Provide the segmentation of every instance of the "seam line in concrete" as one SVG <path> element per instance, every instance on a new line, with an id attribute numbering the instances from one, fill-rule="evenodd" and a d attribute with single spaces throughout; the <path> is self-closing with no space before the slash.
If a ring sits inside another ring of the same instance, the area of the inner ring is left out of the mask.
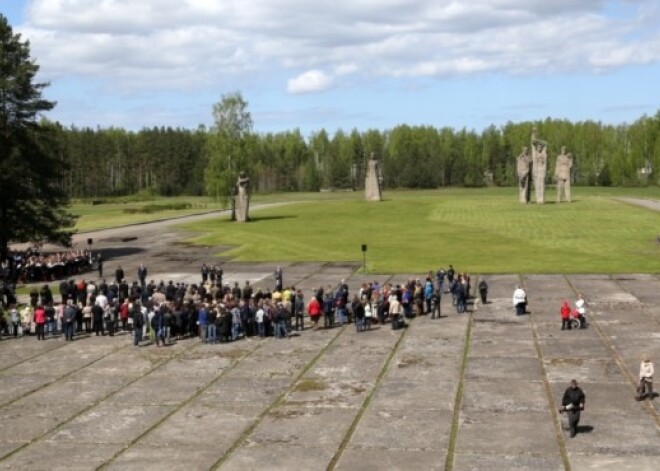
<path id="1" fill-rule="evenodd" d="M 334 470 L 345 449 L 353 436 L 356 429 L 360 421 L 370 404 L 374 396 L 379 389 L 392 361 L 409 329 L 410 329 L 413 323 L 412 321 L 409 326 L 401 332 L 399 338 L 393 347 L 386 360 L 377 377 L 373 388 L 363 402 L 355 417 L 345 435 L 339 447 L 333 456 L 326 469 L 329 471 Z"/>
<path id="2" fill-rule="evenodd" d="M 458 384 L 454 402 L 453 413 L 445 463 L 445 471 L 452 471 L 454 463 L 457 440 L 459 429 L 460 414 L 463 400 L 463 392 L 465 381 L 465 377 L 468 365 L 468 360 L 471 343 L 473 320 L 474 316 L 473 312 L 476 307 L 476 302 L 474 302 L 472 311 L 468 312 L 468 319 L 467 323 L 459 376 Z M 475 282 L 475 287 L 478 283 L 478 276 Z"/>
<path id="3" fill-rule="evenodd" d="M 287 394 L 292 391 L 296 384 L 316 363 L 321 357 L 335 342 L 346 329 L 346 327 L 342 327 L 328 343 L 325 347 L 320 350 L 307 364 L 303 369 L 292 381 L 290 386 L 277 396 L 274 400 L 253 422 L 249 427 L 245 429 L 241 435 L 227 451 L 210 468 L 214 470 L 222 466 L 247 439 L 273 409 L 280 405 Z"/>
<path id="4" fill-rule="evenodd" d="M 259 350 L 264 345 L 262 342 L 252 350 L 239 357 L 235 362 L 225 369 L 215 378 L 205 386 L 199 389 L 194 393 L 188 399 L 184 401 L 142 433 L 120 450 L 107 461 L 95 469 L 99 470 L 104 469 L 111 464 L 121 455 L 163 423 L 173 415 L 182 409 L 200 396 L 205 391 L 215 384 L 229 372 L 235 368 L 245 359 L 249 357 Z"/>
<path id="5" fill-rule="evenodd" d="M 542 349 L 540 345 L 535 316 L 533 310 L 530 313 L 530 327 L 532 334 L 536 355 L 541 368 L 544 387 L 546 392 L 546 398 L 548 403 L 558 445 L 563 464 L 566 471 L 571 471 L 571 467 L 570 460 L 561 426 L 561 420 L 558 415 L 558 409 L 548 377 Z M 524 279 L 520 275 L 520 282 L 525 287 Z"/>

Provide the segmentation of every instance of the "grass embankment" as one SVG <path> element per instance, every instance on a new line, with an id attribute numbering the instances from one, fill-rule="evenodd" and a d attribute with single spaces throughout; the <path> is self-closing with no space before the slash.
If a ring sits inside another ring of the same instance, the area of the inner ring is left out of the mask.
<path id="1" fill-rule="evenodd" d="M 203 235 L 191 239 L 196 244 L 235 246 L 227 255 L 242 261 L 362 261 L 361 244 L 368 243 L 367 266 L 369 272 L 389 273 L 424 272 L 450 263 L 459 269 L 477 273 L 660 273 L 660 250 L 656 238 L 660 230 L 660 213 L 617 201 L 616 197 L 638 197 L 660 199 L 660 189 L 573 188 L 573 204 L 554 204 L 554 190 L 548 191 L 546 205 L 522 205 L 517 202 L 517 190 L 513 188 L 486 189 L 453 189 L 430 191 L 384 192 L 385 201 L 378 203 L 364 202 L 362 193 L 343 195 L 339 200 L 292 204 L 251 212 L 253 221 L 247 224 L 234 224 L 226 217 L 182 226 Z"/>

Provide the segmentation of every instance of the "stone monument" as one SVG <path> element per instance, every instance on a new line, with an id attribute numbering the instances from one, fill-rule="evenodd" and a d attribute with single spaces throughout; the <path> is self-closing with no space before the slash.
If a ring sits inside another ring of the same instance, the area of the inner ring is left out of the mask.
<path id="1" fill-rule="evenodd" d="M 547 142 L 538 138 L 536 126 L 534 127 L 532 133 L 531 141 L 532 153 L 532 174 L 534 183 L 536 204 L 544 204 L 545 188 L 545 179 L 547 171 Z"/>
<path id="2" fill-rule="evenodd" d="M 382 197 L 381 192 L 381 186 L 382 176 L 379 161 L 375 159 L 373 153 L 367 165 L 367 170 L 365 182 L 365 199 L 368 201 L 381 201 Z"/>
<path id="3" fill-rule="evenodd" d="M 572 153 L 566 153 L 566 146 L 561 146 L 561 152 L 557 157 L 555 168 L 555 176 L 557 187 L 556 203 L 560 203 L 563 195 L 566 202 L 571 202 L 571 169 L 573 165 Z"/>
<path id="4" fill-rule="evenodd" d="M 521 153 L 517 158 L 517 172 L 519 183 L 519 202 L 526 204 L 530 202 L 530 193 L 531 187 L 530 183 L 531 177 L 531 157 L 527 152 L 527 147 L 523 147 Z"/>
<path id="5" fill-rule="evenodd" d="M 245 222 L 249 221 L 249 217 L 248 213 L 249 209 L 249 178 L 244 171 L 241 171 L 237 180 L 234 193 L 234 204 L 233 217 L 236 222 Z"/>

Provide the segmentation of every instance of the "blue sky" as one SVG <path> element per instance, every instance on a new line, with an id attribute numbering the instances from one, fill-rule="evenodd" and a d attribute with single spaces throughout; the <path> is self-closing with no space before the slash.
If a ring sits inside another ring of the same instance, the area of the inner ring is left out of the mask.
<path id="1" fill-rule="evenodd" d="M 332 133 L 337 129 L 389 129 L 399 124 L 476 129 L 513 122 L 551 118 L 625 123 L 660 111 L 660 3 L 655 0 L 621 1 L 581 0 L 323 0 L 0 0 L 0 9 L 17 33 L 30 40 L 33 59 L 41 66 L 40 79 L 52 83 L 45 95 L 59 104 L 48 116 L 66 125 L 135 129 L 154 126 L 195 127 L 212 125 L 212 106 L 225 93 L 240 91 L 249 104 L 256 132 L 275 132 L 298 128 L 306 135 L 323 128 Z"/>

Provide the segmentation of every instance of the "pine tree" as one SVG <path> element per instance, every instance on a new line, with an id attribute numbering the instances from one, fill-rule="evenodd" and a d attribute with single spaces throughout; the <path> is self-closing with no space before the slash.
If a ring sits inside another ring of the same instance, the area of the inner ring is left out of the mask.
<path id="1" fill-rule="evenodd" d="M 68 200 L 63 179 L 65 169 L 60 142 L 57 137 L 57 126 L 47 122 L 42 114 L 52 109 L 56 104 L 43 98 L 41 93 L 48 83 L 34 83 L 39 68 L 30 57 L 29 41 L 22 41 L 20 34 L 14 34 L 6 18 L 0 14 L 0 258 L 6 258 L 10 242 L 47 241 L 68 244 L 72 233 L 67 229 L 73 225 L 74 219 L 66 210 Z"/>

